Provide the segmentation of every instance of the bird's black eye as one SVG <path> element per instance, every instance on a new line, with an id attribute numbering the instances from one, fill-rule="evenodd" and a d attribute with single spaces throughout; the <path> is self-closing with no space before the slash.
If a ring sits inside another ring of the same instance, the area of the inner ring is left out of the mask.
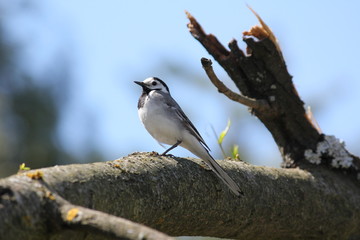
<path id="1" fill-rule="evenodd" d="M 157 83 L 158 82 L 154 81 L 152 83 L 153 86 L 157 85 Z"/>

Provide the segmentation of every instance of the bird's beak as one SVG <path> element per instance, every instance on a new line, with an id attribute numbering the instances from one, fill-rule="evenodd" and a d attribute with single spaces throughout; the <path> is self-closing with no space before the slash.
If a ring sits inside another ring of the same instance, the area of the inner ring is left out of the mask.
<path id="1" fill-rule="evenodd" d="M 142 82 L 136 81 L 133 82 L 141 86 L 142 87 L 146 87 L 146 84 Z"/>

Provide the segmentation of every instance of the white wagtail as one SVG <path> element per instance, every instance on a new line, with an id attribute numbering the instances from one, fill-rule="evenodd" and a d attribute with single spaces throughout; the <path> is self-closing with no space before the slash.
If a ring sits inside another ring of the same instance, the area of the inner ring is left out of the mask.
<path id="1" fill-rule="evenodd" d="M 155 77 L 151 77 L 146 79 L 142 82 L 135 81 L 135 83 L 141 86 L 143 91 L 138 102 L 138 114 L 147 131 L 159 142 L 170 145 L 172 146 L 160 155 L 164 155 L 179 145 L 185 148 L 203 160 L 228 187 L 238 196 L 243 194 L 240 188 L 234 181 L 220 166 L 212 157 L 209 153 L 209 148 L 204 141 L 195 127 L 188 118 L 174 99 L 171 97 L 168 86 L 161 80 Z"/>

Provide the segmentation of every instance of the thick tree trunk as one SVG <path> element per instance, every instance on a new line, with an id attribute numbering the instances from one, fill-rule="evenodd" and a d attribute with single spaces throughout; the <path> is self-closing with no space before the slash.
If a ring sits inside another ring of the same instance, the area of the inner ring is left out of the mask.
<path id="1" fill-rule="evenodd" d="M 110 239 L 123 239 L 114 237 L 114 231 L 124 225 L 117 216 L 152 227 L 173 236 L 189 235 L 212 236 L 242 239 L 305 239 L 309 238 L 330 239 L 353 239 L 360 238 L 360 189 L 357 182 L 343 177 L 342 173 L 337 173 L 315 166 L 311 166 L 312 172 L 295 169 L 279 169 L 253 166 L 242 162 L 228 161 L 218 161 L 222 166 L 244 190 L 245 196 L 239 199 L 230 192 L 203 163 L 195 159 L 161 157 L 150 154 L 134 154 L 113 162 L 59 166 L 25 172 L 0 180 L 0 235 L 2 239 L 97 239 L 104 234 Z M 128 228 L 135 236 L 124 239 L 137 239 L 143 232 Z M 100 221 L 86 222 L 86 219 L 97 219 L 91 214 L 95 214 Z M 146 239 L 166 239 L 166 235 L 159 235 L 164 238 L 148 237 Z M 155 234 L 146 229 L 146 237 Z M 89 209 L 93 209 L 106 213 L 100 213 Z"/>
<path id="2" fill-rule="evenodd" d="M 224 69 L 242 94 L 234 98 L 237 94 L 232 92 L 221 83 L 211 69 L 211 60 L 202 59 L 202 64 L 210 79 L 218 89 L 222 93 L 231 99 L 250 107 L 252 113 L 265 125 L 272 135 L 283 157 L 283 165 L 287 167 L 301 166 L 306 161 L 334 168 L 339 168 L 356 177 L 360 174 L 360 159 L 348 153 L 341 142 L 332 136 L 321 134 L 314 123 L 310 113 L 306 113 L 303 102 L 300 98 L 292 82 L 292 77 L 288 72 L 282 53 L 275 37 L 269 28 L 253 10 L 262 25 L 253 27 L 249 32 L 244 32 L 244 41 L 247 45 L 247 55 L 239 48 L 235 39 L 230 41 L 228 50 L 220 43 L 214 35 L 206 33 L 194 17 L 187 13 L 190 22 L 188 28 L 193 37 L 201 43 L 204 47 Z M 245 99 L 254 101 L 252 103 L 241 101 Z"/>

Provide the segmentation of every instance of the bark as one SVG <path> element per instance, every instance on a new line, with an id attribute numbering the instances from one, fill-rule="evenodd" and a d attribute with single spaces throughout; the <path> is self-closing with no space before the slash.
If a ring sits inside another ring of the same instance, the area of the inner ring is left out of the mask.
<path id="1" fill-rule="evenodd" d="M 310 113 L 306 113 L 303 102 L 300 98 L 292 82 L 292 77 L 289 73 L 279 45 L 273 33 L 260 17 L 251 9 L 259 20 L 261 26 L 255 26 L 249 31 L 244 33 L 243 41 L 247 44 L 247 55 L 239 48 L 235 39 L 231 40 L 227 49 L 211 34 L 206 34 L 196 19 L 189 12 L 187 15 L 190 22 L 188 26 L 190 32 L 214 58 L 228 74 L 239 90 L 242 95 L 230 91 L 216 76 L 212 69 L 210 60 L 203 58 L 202 64 L 209 78 L 221 93 L 225 94 L 230 99 L 236 101 L 249 107 L 251 111 L 266 127 L 272 135 L 283 157 L 283 163 L 284 167 L 307 166 L 306 161 L 327 166 L 331 168 L 338 168 L 354 177 L 360 176 L 360 159 L 347 151 L 342 143 L 333 137 L 322 134 L 317 127 Z"/>
<path id="2" fill-rule="evenodd" d="M 147 234 L 142 238 L 143 230 L 130 230 L 120 217 L 149 226 L 173 236 L 191 235 L 196 236 L 211 236 L 242 239 L 316 238 L 327 239 L 353 239 L 360 238 L 360 192 L 359 183 L 338 173 L 316 166 L 310 166 L 311 172 L 298 169 L 281 169 L 253 166 L 242 162 L 228 161 L 218 161 L 221 165 L 244 190 L 245 196 L 239 199 L 230 192 L 203 163 L 195 159 L 160 157 L 153 154 L 144 154 L 138 153 L 111 162 L 58 166 L 25 172 L 0 180 L 0 236 L 5 239 L 98 239 L 105 235 L 110 239 L 167 239 L 167 236 L 146 229 Z M 122 229 L 135 235 L 117 238 L 113 235 Z"/>
<path id="3" fill-rule="evenodd" d="M 106 162 L 98 165 L 72 165 L 42 169 L 19 173 L 16 175 L 0 180 L 0 239 L 78 239 L 114 239 L 131 240 L 138 239 L 169 240 L 173 238 L 143 225 L 135 223 L 120 217 L 115 216 L 91 209 L 91 204 L 88 204 L 92 197 L 91 192 L 93 187 L 101 182 L 102 170 L 106 167 Z M 85 207 L 73 204 L 60 195 L 67 196 L 67 189 L 74 192 L 67 198 L 73 202 L 82 203 Z M 95 194 L 100 200 L 101 195 Z M 77 171 L 80 167 L 83 171 Z M 77 175 L 84 174 L 84 176 Z"/>

